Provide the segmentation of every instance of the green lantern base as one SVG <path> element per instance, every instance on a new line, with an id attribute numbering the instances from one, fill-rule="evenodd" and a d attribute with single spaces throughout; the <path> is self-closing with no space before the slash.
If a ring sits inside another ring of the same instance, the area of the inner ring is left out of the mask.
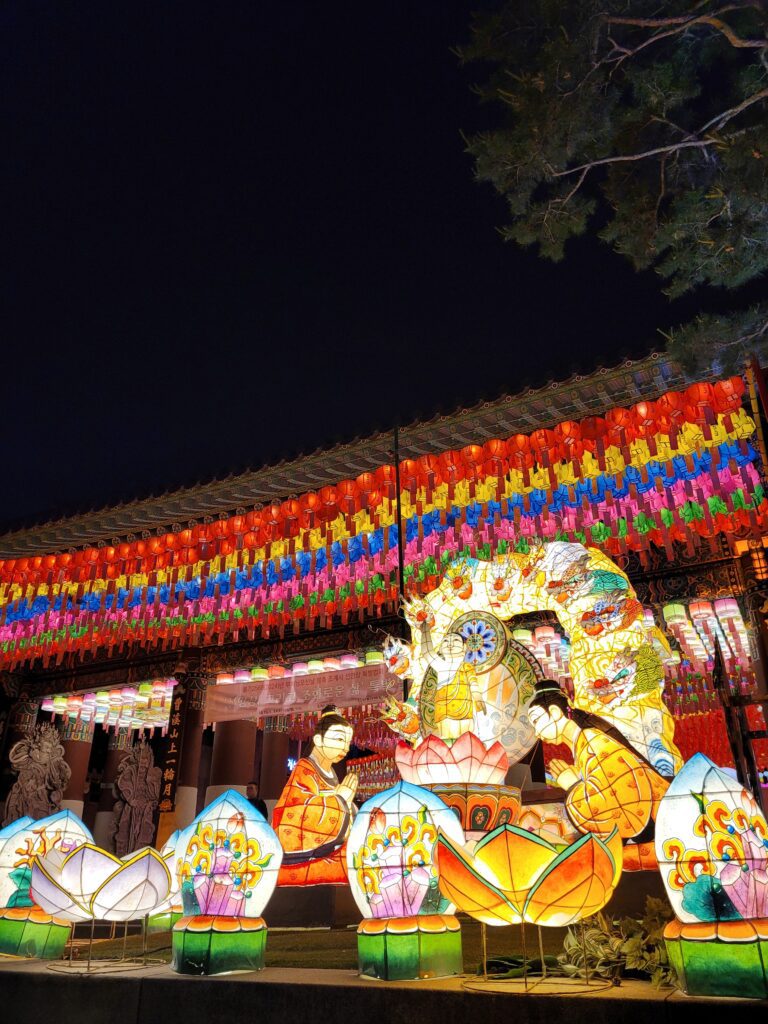
<path id="1" fill-rule="evenodd" d="M 71 927 L 69 922 L 52 916 L 34 906 L 22 908 L 6 908 L 0 911 L 0 954 L 27 958 L 58 959 L 62 956 L 70 935 Z"/>
<path id="2" fill-rule="evenodd" d="M 176 923 L 183 916 L 181 912 L 169 910 L 149 916 L 147 920 L 147 930 L 148 934 L 154 934 L 171 931 Z"/>
<path id="3" fill-rule="evenodd" d="M 681 988 L 689 995 L 704 996 L 730 996 L 761 999 L 768 998 L 768 919 L 755 919 L 712 923 L 682 924 L 674 919 L 665 929 L 664 936 L 669 959 L 677 974 Z"/>
<path id="4" fill-rule="evenodd" d="M 197 975 L 213 975 L 236 971 L 254 971 L 263 969 L 267 935 L 267 928 L 263 918 L 195 916 L 180 919 L 174 924 L 172 935 L 172 967 L 177 973 Z"/>
<path id="5" fill-rule="evenodd" d="M 409 980 L 444 977 L 463 973 L 463 963 L 460 924 L 453 915 L 426 915 L 422 916 L 363 920 L 358 929 L 358 949 L 359 971 L 361 975 L 386 980 Z"/>

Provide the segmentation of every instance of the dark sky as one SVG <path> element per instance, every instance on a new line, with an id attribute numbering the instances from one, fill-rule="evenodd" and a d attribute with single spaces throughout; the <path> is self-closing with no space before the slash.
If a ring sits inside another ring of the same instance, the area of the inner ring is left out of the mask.
<path id="1" fill-rule="evenodd" d="M 386 4 L 331 2 L 110 2 L 7 0 L 0 11 L 0 411 L 2 415 L 0 523 L 27 522 L 197 482 L 405 421 L 648 351 L 658 340 L 656 328 L 678 321 L 651 275 L 641 276 L 595 241 L 579 241 L 557 267 L 501 242 L 495 228 L 505 219 L 503 201 L 474 181 L 459 131 L 477 130 L 488 116 L 469 89 L 479 71 L 461 69 L 449 48 L 464 39 L 476 0 L 390 0 Z"/>

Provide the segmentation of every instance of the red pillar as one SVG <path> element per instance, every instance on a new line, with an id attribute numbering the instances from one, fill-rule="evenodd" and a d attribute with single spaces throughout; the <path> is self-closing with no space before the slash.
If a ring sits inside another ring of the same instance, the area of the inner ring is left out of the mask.
<path id="1" fill-rule="evenodd" d="M 198 783 L 204 723 L 204 716 L 208 681 L 205 675 L 189 672 L 182 678 L 188 692 L 184 718 L 175 803 L 175 822 L 177 828 L 183 828 L 193 820 L 197 813 Z M 176 678 L 181 681 L 179 672 Z"/>
<path id="2" fill-rule="evenodd" d="M 133 741 L 133 731 L 128 728 L 118 728 L 110 734 L 107 755 L 101 783 L 100 797 L 93 832 L 96 845 L 114 853 L 114 820 L 113 808 L 115 801 L 114 787 L 120 763 L 129 752 Z"/>
<path id="3" fill-rule="evenodd" d="M 227 789 L 232 788 L 244 794 L 246 785 L 253 777 L 257 730 L 257 723 L 243 720 L 216 722 L 211 768 L 210 780 L 205 799 L 206 805 Z"/>
<path id="4" fill-rule="evenodd" d="M 265 731 L 263 735 L 259 791 L 260 797 L 267 802 L 270 814 L 285 785 L 288 775 L 287 762 L 289 754 L 289 738 L 287 732 Z"/>
<path id="5" fill-rule="evenodd" d="M 84 805 L 84 792 L 91 752 L 94 729 L 94 723 L 74 720 L 67 720 L 59 725 L 65 760 L 71 770 L 71 776 L 63 795 L 61 808 L 72 810 L 77 816 L 82 816 Z"/>

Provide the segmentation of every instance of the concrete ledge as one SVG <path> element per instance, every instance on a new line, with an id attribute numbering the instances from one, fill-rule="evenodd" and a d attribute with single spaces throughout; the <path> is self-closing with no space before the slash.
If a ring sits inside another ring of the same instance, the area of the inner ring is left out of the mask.
<path id="1" fill-rule="evenodd" d="M 723 1013 L 723 1004 L 741 1008 L 766 1004 L 752 1001 L 689 998 L 676 992 L 655 990 L 649 983 L 626 981 L 620 986 L 583 994 L 522 993 L 518 990 L 477 992 L 464 989 L 461 979 L 392 983 L 361 979 L 352 971 L 268 968 L 260 973 L 208 978 L 193 978 L 176 975 L 166 966 L 106 974 L 74 975 L 58 973 L 38 962 L 0 962 L 0 1001 L 2 1019 L 11 1022 L 56 1020 L 57 1024 L 204 1024 L 215 1021 L 269 1024 L 314 1024 L 345 1024 L 360 1019 L 369 1024 L 416 1024 L 420 1021 L 458 1024 L 479 1019 L 501 1021 L 513 1013 L 516 1024 L 543 1024 L 556 1018 L 559 1024 L 649 1024 L 698 1024 L 713 1007 Z"/>

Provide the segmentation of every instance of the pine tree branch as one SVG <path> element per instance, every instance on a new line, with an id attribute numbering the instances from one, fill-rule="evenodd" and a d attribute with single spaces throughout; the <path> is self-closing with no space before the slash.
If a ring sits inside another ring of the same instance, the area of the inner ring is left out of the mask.
<path id="1" fill-rule="evenodd" d="M 688 15 L 666 18 L 647 19 L 616 16 L 605 14 L 599 16 L 607 25 L 619 25 L 642 28 L 666 28 L 668 31 L 658 32 L 631 49 L 618 45 L 612 37 L 608 37 L 615 49 L 597 63 L 596 68 L 605 63 L 615 63 L 617 68 L 626 60 L 634 56 L 649 46 L 671 36 L 680 34 L 695 25 L 702 24 L 710 25 L 719 32 L 736 48 L 755 48 L 765 51 L 768 47 L 768 38 L 761 40 L 752 40 L 741 37 L 724 21 L 722 16 L 733 11 L 741 11 L 748 8 L 761 9 L 758 3 L 728 5 L 711 14 L 692 16 Z M 612 57 L 613 51 L 618 51 L 620 56 Z"/>
<path id="2" fill-rule="evenodd" d="M 671 28 L 671 32 L 661 33 L 640 45 L 639 49 L 668 35 L 678 33 L 698 24 L 705 24 L 714 28 L 724 36 L 733 47 L 740 48 L 752 48 L 765 49 L 768 45 L 768 40 L 745 39 L 737 34 L 735 30 L 722 19 L 725 14 L 750 8 L 760 10 L 760 3 L 729 4 L 713 13 L 694 16 L 689 15 L 666 18 L 638 18 L 615 16 L 607 14 L 601 15 L 606 24 L 643 28 Z"/>
<path id="3" fill-rule="evenodd" d="M 699 129 L 697 134 L 701 134 L 714 126 L 718 130 L 734 117 L 756 102 L 768 98 L 768 87 L 759 91 L 746 99 L 738 105 L 726 111 L 712 119 Z"/>
<path id="4" fill-rule="evenodd" d="M 566 170 L 551 173 L 555 179 L 584 171 L 588 171 L 596 167 L 618 163 L 638 161 L 653 156 L 671 153 L 688 148 L 705 148 L 716 143 L 716 139 L 707 139 L 703 140 L 691 140 L 656 148 L 638 153 L 613 156 L 591 161 Z"/>

